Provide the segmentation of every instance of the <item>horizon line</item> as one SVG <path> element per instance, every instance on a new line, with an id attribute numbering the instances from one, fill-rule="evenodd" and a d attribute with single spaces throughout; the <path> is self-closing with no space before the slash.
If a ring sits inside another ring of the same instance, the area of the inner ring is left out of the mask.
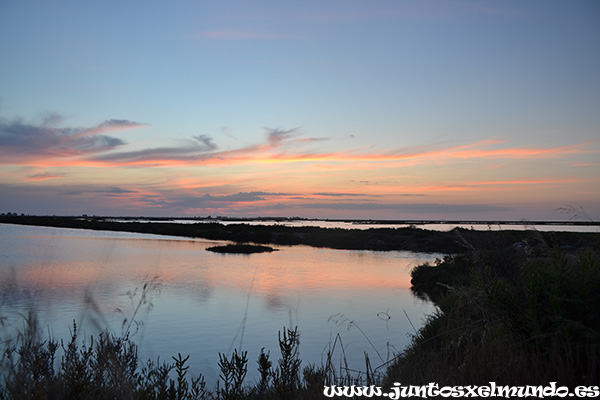
<path id="1" fill-rule="evenodd" d="M 463 225 L 467 224 L 484 225 L 561 225 L 600 226 L 600 221 L 562 220 L 529 220 L 523 219 L 517 220 L 511 219 L 503 220 L 499 219 L 489 220 L 453 219 L 377 219 L 345 218 L 314 218 L 294 216 L 294 217 L 259 216 L 253 217 L 231 216 L 220 215 L 213 217 L 209 215 L 205 217 L 199 216 L 180 216 L 164 217 L 101 215 L 90 215 L 86 214 L 74 215 L 39 215 L 11 213 L 0 213 L 0 217 L 35 218 L 91 218 L 98 219 L 155 220 L 159 221 L 172 220 L 183 220 L 246 221 L 318 221 L 341 222 L 360 224 L 393 225 L 414 225 L 437 224 L 458 224 Z"/>

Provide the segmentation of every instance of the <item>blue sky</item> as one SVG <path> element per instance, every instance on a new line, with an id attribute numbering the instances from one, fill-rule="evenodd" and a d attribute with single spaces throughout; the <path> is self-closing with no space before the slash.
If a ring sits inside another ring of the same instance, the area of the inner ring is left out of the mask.
<path id="1" fill-rule="evenodd" d="M 600 3 L 593 1 L 448 1 L 373 1 L 241 2 L 186 1 L 162 2 L 0 1 L 0 168 L 1 211 L 37 214 L 186 215 L 268 215 L 359 218 L 443 218 L 566 219 L 556 209 L 570 204 L 600 219 Z"/>

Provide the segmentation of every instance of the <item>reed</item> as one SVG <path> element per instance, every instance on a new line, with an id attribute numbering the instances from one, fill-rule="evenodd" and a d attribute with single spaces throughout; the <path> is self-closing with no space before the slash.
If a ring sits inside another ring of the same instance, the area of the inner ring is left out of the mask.
<path id="1" fill-rule="evenodd" d="M 298 356 L 299 335 L 297 329 L 284 328 L 279 333 L 279 344 L 281 355 L 274 368 L 268 353 L 262 352 L 257 361 L 261 379 L 257 384 L 247 384 L 245 380 L 248 369 L 247 353 L 234 350 L 230 356 L 220 353 L 219 358 L 220 379 L 215 390 L 209 390 L 202 374 L 192 377 L 188 375 L 187 356 L 178 355 L 169 362 L 160 363 L 149 360 L 142 365 L 138 356 L 136 345 L 127 334 L 123 337 L 104 332 L 97 337 L 91 336 L 88 343 L 79 337 L 77 325 L 74 321 L 70 341 L 40 340 L 34 329 L 28 329 L 3 350 L 0 366 L 1 371 L 0 384 L 0 400 L 39 399 L 162 399 L 177 400 L 207 399 L 218 400 L 258 399 L 307 399 L 322 398 L 323 388 L 328 385 L 373 384 L 374 380 L 372 375 L 365 380 L 360 376 L 355 376 L 348 370 L 342 373 L 333 367 L 332 357 L 335 345 L 329 354 L 326 364 L 319 366 L 311 365 L 301 368 L 302 361 Z M 29 320 L 31 328 L 35 328 L 35 317 Z M 368 355 L 366 361 L 369 366 Z"/>

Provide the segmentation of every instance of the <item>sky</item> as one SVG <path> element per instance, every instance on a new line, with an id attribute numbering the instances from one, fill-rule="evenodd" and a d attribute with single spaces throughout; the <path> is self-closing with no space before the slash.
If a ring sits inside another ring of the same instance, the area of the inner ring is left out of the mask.
<path id="1" fill-rule="evenodd" d="M 40 215 L 184 216 L 262 216 L 357 219 L 600 220 L 600 1 L 343 0 L 258 1 L 66 1 L 0 0 L 0 211 Z"/>

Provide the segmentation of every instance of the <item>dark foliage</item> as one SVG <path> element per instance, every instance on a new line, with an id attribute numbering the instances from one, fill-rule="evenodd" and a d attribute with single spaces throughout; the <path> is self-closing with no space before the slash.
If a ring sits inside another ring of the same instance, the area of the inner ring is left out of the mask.
<path id="1" fill-rule="evenodd" d="M 450 385 L 486 384 L 490 382 L 507 385 L 543 385 L 552 382 L 568 386 L 597 384 L 600 379 L 600 253 L 596 250 L 571 247 L 561 250 L 556 242 L 561 237 L 540 235 L 536 239 L 502 248 L 480 250 L 439 260 L 436 266 L 422 265 L 412 271 L 413 290 L 433 300 L 440 308 L 413 338 L 411 345 L 403 351 L 388 372 L 387 383 L 398 382 L 417 384 L 432 382 Z M 554 247 L 547 246 L 554 241 Z"/>

